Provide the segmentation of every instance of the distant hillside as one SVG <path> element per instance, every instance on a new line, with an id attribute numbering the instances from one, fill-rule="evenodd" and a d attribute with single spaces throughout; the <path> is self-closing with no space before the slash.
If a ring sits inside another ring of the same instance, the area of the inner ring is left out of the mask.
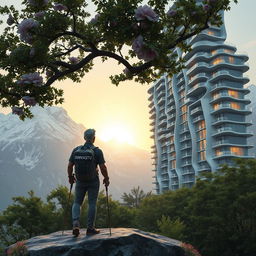
<path id="1" fill-rule="evenodd" d="M 11 114 L 7 115 L 0 114 L 0 210 L 3 210 L 10 203 L 13 196 L 26 195 L 29 190 L 33 189 L 39 197 L 44 197 L 53 189 L 60 185 L 64 185 L 68 186 L 66 170 L 69 156 L 73 148 L 84 143 L 83 134 L 85 127 L 74 122 L 63 108 L 55 107 L 50 107 L 43 109 L 39 107 L 34 107 L 32 111 L 36 116 L 30 120 L 21 121 L 15 116 Z M 152 188 L 150 153 L 132 146 L 113 143 L 105 143 L 97 139 L 95 145 L 101 147 L 104 152 L 105 157 L 111 179 L 110 192 L 115 199 L 119 199 L 122 194 L 131 190 L 131 188 L 138 185 L 146 191 L 150 191 Z"/>

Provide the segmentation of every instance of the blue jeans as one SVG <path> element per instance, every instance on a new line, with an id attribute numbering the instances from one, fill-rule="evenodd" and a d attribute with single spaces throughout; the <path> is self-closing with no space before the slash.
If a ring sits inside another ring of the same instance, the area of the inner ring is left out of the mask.
<path id="1" fill-rule="evenodd" d="M 99 177 L 97 177 L 94 181 L 88 182 L 86 182 L 76 181 L 75 194 L 75 199 L 72 208 L 72 217 L 73 221 L 79 220 L 80 218 L 80 212 L 83 201 L 87 191 L 88 191 L 88 205 L 89 203 L 87 227 L 90 228 L 94 228 L 96 213 L 96 207 L 99 190 L 99 184 L 100 186 Z"/>

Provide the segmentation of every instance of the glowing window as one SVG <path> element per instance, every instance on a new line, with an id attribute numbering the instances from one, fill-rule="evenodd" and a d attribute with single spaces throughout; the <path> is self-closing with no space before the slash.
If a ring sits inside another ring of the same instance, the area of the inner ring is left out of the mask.
<path id="1" fill-rule="evenodd" d="M 220 105 L 217 103 L 213 105 L 213 109 L 215 110 L 219 109 Z"/>
<path id="2" fill-rule="evenodd" d="M 205 128 L 205 121 L 203 120 L 201 121 L 199 121 L 198 124 L 198 129 L 201 129 Z"/>
<path id="3" fill-rule="evenodd" d="M 187 112 L 187 106 L 186 105 L 181 107 L 181 112 L 183 113 Z"/>
<path id="4" fill-rule="evenodd" d="M 223 153 L 220 149 L 216 149 L 215 152 L 216 157 L 217 156 L 221 156 Z"/>
<path id="5" fill-rule="evenodd" d="M 199 149 L 202 150 L 206 149 L 206 140 L 204 139 L 205 140 L 201 140 L 199 144 Z"/>
<path id="6" fill-rule="evenodd" d="M 200 131 L 199 132 L 199 138 L 201 139 L 205 139 L 206 137 L 206 130 L 205 129 Z"/>
<path id="7" fill-rule="evenodd" d="M 233 51 L 229 49 L 224 49 L 224 52 L 229 53 L 233 53 Z"/>
<path id="8" fill-rule="evenodd" d="M 207 33 L 209 35 L 214 35 L 216 34 L 212 31 L 208 30 Z"/>
<path id="9" fill-rule="evenodd" d="M 185 90 L 184 90 L 180 92 L 180 98 L 184 97 L 185 95 Z"/>
<path id="10" fill-rule="evenodd" d="M 230 152 L 233 154 L 241 156 L 244 155 L 244 149 L 240 147 L 230 147 Z"/>
<path id="11" fill-rule="evenodd" d="M 172 168 L 176 168 L 176 160 L 172 160 L 170 163 L 171 167 Z"/>
<path id="12" fill-rule="evenodd" d="M 223 61 L 225 60 L 221 57 L 217 58 L 212 62 L 213 65 L 217 65 L 217 64 L 225 62 Z"/>
<path id="13" fill-rule="evenodd" d="M 228 59 L 230 64 L 231 62 L 233 64 L 235 62 L 234 57 L 229 57 Z"/>
<path id="14" fill-rule="evenodd" d="M 231 102 L 230 105 L 231 108 L 236 109 L 241 109 L 241 108 L 240 104 L 233 102 Z"/>
<path id="15" fill-rule="evenodd" d="M 210 53 L 213 55 L 214 55 L 219 51 L 215 50 L 214 50 Z"/>
<path id="16" fill-rule="evenodd" d="M 235 98 L 239 98 L 239 96 L 238 91 L 232 90 L 228 90 L 229 97 L 230 96 L 231 96 Z"/>
<path id="17" fill-rule="evenodd" d="M 216 92 L 212 94 L 212 98 L 215 99 L 219 97 L 219 93 L 217 92 Z"/>
<path id="18" fill-rule="evenodd" d="M 199 153 L 199 160 L 206 160 L 206 153 L 207 152 L 203 151 Z"/>
<path id="19" fill-rule="evenodd" d="M 181 116 L 182 123 L 183 122 L 187 120 L 187 114 L 186 113 L 182 115 Z"/>
<path id="20" fill-rule="evenodd" d="M 174 136 L 170 137 L 170 142 L 173 143 L 174 143 L 174 137 L 172 137 Z"/>

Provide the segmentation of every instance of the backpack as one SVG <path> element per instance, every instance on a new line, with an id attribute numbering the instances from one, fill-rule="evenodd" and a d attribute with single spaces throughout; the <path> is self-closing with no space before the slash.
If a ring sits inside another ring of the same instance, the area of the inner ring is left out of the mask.
<path id="1" fill-rule="evenodd" d="M 98 173 L 96 169 L 95 153 L 94 150 L 97 147 L 91 146 L 87 146 L 83 145 L 78 147 L 76 151 L 75 149 L 74 156 L 75 169 L 76 179 L 79 181 L 91 181 L 95 179 L 97 177 Z"/>

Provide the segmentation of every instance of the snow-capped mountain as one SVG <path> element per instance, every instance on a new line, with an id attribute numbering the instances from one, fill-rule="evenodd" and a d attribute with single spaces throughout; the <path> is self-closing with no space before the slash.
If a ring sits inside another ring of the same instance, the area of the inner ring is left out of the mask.
<path id="1" fill-rule="evenodd" d="M 43 198 L 53 189 L 60 185 L 64 185 L 68 186 L 67 179 L 67 165 L 70 154 L 73 148 L 84 143 L 83 134 L 85 127 L 74 122 L 63 108 L 55 107 L 45 107 L 47 108 L 34 107 L 32 110 L 34 118 L 22 121 L 16 116 L 11 114 L 5 115 L 0 113 L 0 210 L 4 209 L 10 203 L 13 196 L 20 196 L 26 195 L 29 190 L 34 190 L 37 195 Z M 146 192 L 151 190 L 151 172 L 150 155 L 148 152 L 126 145 L 120 145 L 113 143 L 103 143 L 97 139 L 95 144 L 103 150 L 109 171 L 111 181 L 110 192 L 115 199 L 119 199 L 123 192 L 128 192 L 134 186 L 141 186 Z"/>

